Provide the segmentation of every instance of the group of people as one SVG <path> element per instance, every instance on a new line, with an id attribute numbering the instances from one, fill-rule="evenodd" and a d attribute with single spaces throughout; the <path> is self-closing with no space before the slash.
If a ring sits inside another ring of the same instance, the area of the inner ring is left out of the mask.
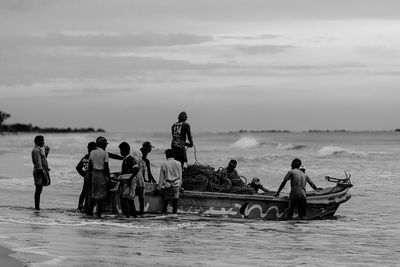
<path id="1" fill-rule="evenodd" d="M 122 160 L 121 169 L 116 175 L 117 181 L 111 191 L 111 197 L 116 207 L 118 213 L 127 217 L 143 216 L 144 210 L 145 182 L 156 183 L 151 171 L 151 165 L 147 156 L 154 147 L 149 141 L 144 142 L 140 150 L 141 156 L 136 152 L 131 153 L 130 146 L 127 142 L 123 142 L 119 145 L 120 155 L 113 154 L 106 151 L 107 141 L 105 137 L 98 137 L 96 143 L 92 142 L 88 144 L 88 152 L 76 166 L 77 171 L 84 179 L 84 185 L 79 199 L 78 210 L 83 211 L 88 215 L 93 216 L 93 210 L 96 203 L 97 205 L 97 217 L 101 217 L 103 203 L 109 193 L 109 186 L 111 178 L 108 162 L 110 158 L 118 160 Z M 158 186 L 161 192 L 164 202 L 162 210 L 163 214 L 167 212 L 169 201 L 172 199 L 173 213 L 177 213 L 179 190 L 182 183 L 182 171 L 184 163 L 187 162 L 186 147 L 193 147 L 193 141 L 190 129 L 190 125 L 186 122 L 187 118 L 186 112 L 181 112 L 178 117 L 178 122 L 174 123 L 171 128 L 172 136 L 171 149 L 165 150 L 166 161 L 161 164 Z M 136 210 L 135 199 L 137 196 L 139 204 L 139 214 Z"/>
<path id="2" fill-rule="evenodd" d="M 81 159 L 76 167 L 77 172 L 83 177 L 84 181 L 78 204 L 78 210 L 92 216 L 95 205 L 97 205 L 97 217 L 101 217 L 103 205 L 105 200 L 111 192 L 113 200 L 117 207 L 117 212 L 122 215 L 128 217 L 142 216 L 144 212 L 145 182 L 157 183 L 152 174 L 150 162 L 147 157 L 154 147 L 149 141 L 144 142 L 140 149 L 141 155 L 136 152 L 131 153 L 129 144 L 125 142 L 119 143 L 120 155 L 107 152 L 106 148 L 108 143 L 105 137 L 100 136 L 95 141 L 87 144 L 87 154 Z M 194 147 L 190 126 L 187 122 L 187 115 L 184 111 L 178 115 L 178 122 L 174 123 L 171 128 L 172 139 L 171 148 L 165 151 L 166 160 L 161 164 L 158 184 L 163 200 L 162 213 L 166 213 L 170 201 L 172 201 L 173 214 L 177 213 L 178 202 L 182 178 L 183 165 L 187 162 L 186 147 Z M 291 165 L 292 169 L 287 173 L 275 196 L 279 196 L 279 194 L 290 179 L 291 187 L 288 219 L 292 218 L 295 208 L 297 208 L 300 220 L 306 216 L 306 183 L 310 184 L 313 189 L 318 189 L 306 173 L 300 159 L 294 159 Z M 43 135 L 37 135 L 34 140 L 35 145 L 32 151 L 32 160 L 34 167 L 33 174 L 35 186 L 35 209 L 40 211 L 40 196 L 44 186 L 50 185 L 49 169 L 47 159 L 50 149 L 45 143 Z M 233 186 L 242 186 L 244 183 L 236 170 L 237 160 L 231 160 L 225 170 Z M 122 161 L 121 169 L 116 175 L 118 180 L 110 191 L 110 185 L 111 177 L 109 165 L 110 158 Z M 261 184 L 260 179 L 256 177 L 246 186 L 252 191 L 256 193 L 260 190 L 267 192 L 272 192 Z M 137 196 L 139 204 L 139 213 L 137 213 L 134 200 Z"/>
<path id="3" fill-rule="evenodd" d="M 126 141 L 119 144 L 120 155 L 107 152 L 106 148 L 108 144 L 106 137 L 99 136 L 95 142 L 90 142 L 87 147 L 88 152 L 80 161 L 76 167 L 77 172 L 84 178 L 83 188 L 79 198 L 78 206 L 78 210 L 92 216 L 94 207 L 97 203 L 97 216 L 101 218 L 101 213 L 104 201 L 112 191 L 113 199 L 118 205 L 117 211 L 127 217 L 137 217 L 137 214 L 134 202 L 136 196 L 138 197 L 140 205 L 139 210 L 139 215 L 143 215 L 144 207 L 145 181 L 155 183 L 155 180 L 151 172 L 150 162 L 147 156 L 151 151 L 153 147 L 149 141 L 144 142 L 140 150 L 142 155 L 136 152 L 132 153 L 130 146 Z M 114 188 L 110 190 L 110 185 L 111 177 L 109 166 L 109 159 L 122 160 L 121 169 L 117 174 L 118 180 Z"/>

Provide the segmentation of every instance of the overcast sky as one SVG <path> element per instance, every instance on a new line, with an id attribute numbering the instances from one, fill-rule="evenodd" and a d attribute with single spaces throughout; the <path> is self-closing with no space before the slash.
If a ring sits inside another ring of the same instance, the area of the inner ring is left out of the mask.
<path id="1" fill-rule="evenodd" d="M 186 110 L 194 132 L 248 129 L 280 129 L 297 130 L 320 129 L 385 130 L 399 128 L 400 98 L 400 0 L 279 0 L 165 0 L 127 1 L 71 0 L 60 1 L 52 0 L 0 0 L 0 109 L 13 115 L 8 122 L 31 123 L 38 126 L 77 127 L 99 127 L 111 131 L 168 131 L 180 111 Z"/>

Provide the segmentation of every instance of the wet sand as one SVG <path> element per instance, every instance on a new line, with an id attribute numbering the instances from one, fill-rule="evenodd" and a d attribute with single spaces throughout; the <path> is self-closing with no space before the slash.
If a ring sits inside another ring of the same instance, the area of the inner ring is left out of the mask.
<path id="1" fill-rule="evenodd" d="M 10 256 L 10 254 L 13 254 L 14 252 L 4 247 L 0 246 L 0 266 L 15 267 L 20 267 L 25 266 L 22 262 Z"/>

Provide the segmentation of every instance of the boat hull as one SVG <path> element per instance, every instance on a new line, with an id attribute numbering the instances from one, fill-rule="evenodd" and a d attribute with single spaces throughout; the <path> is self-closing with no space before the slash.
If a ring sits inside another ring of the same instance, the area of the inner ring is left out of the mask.
<path id="1" fill-rule="evenodd" d="M 195 214 L 205 216 L 258 219 L 275 220 L 283 220 L 287 219 L 289 200 L 288 196 L 274 197 L 274 192 L 263 194 L 256 194 L 248 195 L 212 192 L 185 191 L 180 194 L 178 205 L 179 213 Z M 349 200 L 352 197 L 348 191 L 350 187 L 336 186 L 319 191 L 311 191 L 307 196 L 307 214 L 305 219 L 320 219 L 333 217 L 340 204 Z M 146 188 L 145 207 L 145 211 L 150 212 L 160 212 L 162 207 L 162 198 L 158 195 L 154 195 L 156 185 L 148 184 Z M 296 210 L 294 217 L 297 217 Z"/>

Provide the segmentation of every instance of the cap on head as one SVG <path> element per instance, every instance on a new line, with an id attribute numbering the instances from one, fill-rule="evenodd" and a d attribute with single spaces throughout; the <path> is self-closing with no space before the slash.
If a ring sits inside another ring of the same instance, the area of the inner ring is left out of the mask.
<path id="1" fill-rule="evenodd" d="M 254 177 L 252 180 L 252 183 L 258 185 L 262 184 L 261 183 L 259 178 L 258 177 Z"/>
<path id="2" fill-rule="evenodd" d="M 228 165 L 234 167 L 238 166 L 237 165 L 237 161 L 232 159 L 232 160 L 229 161 Z"/>
<path id="3" fill-rule="evenodd" d="M 143 141 L 142 148 L 144 148 L 151 149 L 155 147 L 150 143 L 152 142 L 148 141 L 145 141 L 144 143 Z"/>
<path id="4" fill-rule="evenodd" d="M 105 137 L 101 136 L 100 136 L 96 139 L 96 143 L 97 145 L 101 144 L 105 145 L 108 144 L 107 139 Z"/>
<path id="5" fill-rule="evenodd" d="M 184 111 L 182 112 L 178 115 L 178 120 L 181 121 L 185 121 L 187 118 L 187 113 Z"/>

